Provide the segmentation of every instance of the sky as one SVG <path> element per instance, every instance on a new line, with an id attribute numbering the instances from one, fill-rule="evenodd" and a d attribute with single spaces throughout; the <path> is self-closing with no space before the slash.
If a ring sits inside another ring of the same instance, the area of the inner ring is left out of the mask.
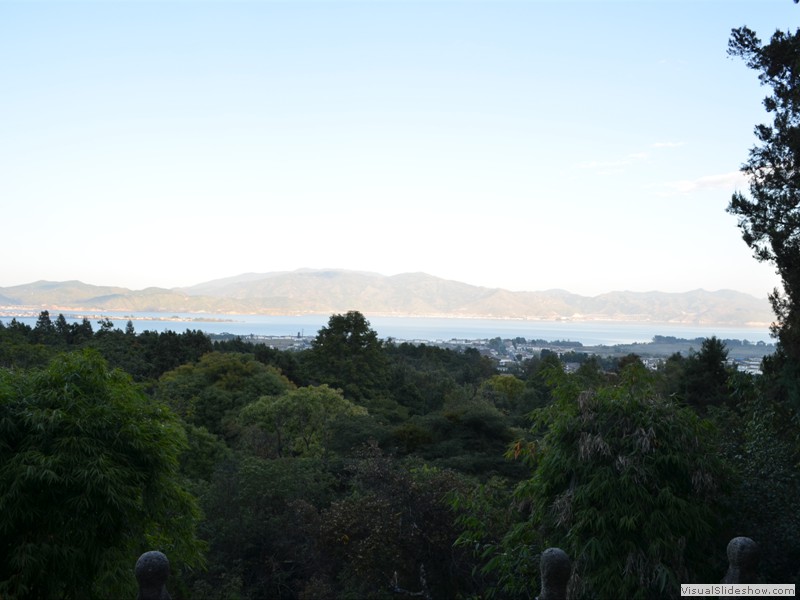
<path id="1" fill-rule="evenodd" d="M 531 292 L 558 288 L 590 296 L 612 291 L 738 290 L 764 298 L 779 282 L 772 265 L 757 263 L 741 238 L 735 217 L 725 212 L 733 191 L 748 189 L 739 169 L 755 142 L 754 125 L 769 122 L 756 72 L 726 53 L 731 28 L 747 25 L 766 41 L 776 29 L 795 31 L 800 25 L 800 7 L 790 0 L 466 1 L 132 1 L 57 2 L 0 0 L 0 288 L 44 280 L 142 288 L 186 286 L 243 273 L 335 268 L 393 274 L 419 272 L 476 285 Z"/>

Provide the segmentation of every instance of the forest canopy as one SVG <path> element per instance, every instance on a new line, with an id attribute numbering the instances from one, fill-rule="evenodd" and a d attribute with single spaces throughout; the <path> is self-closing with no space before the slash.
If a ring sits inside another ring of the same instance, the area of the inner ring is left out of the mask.
<path id="1" fill-rule="evenodd" d="M 686 354 L 676 353 L 647 368 L 635 353 L 613 358 L 576 353 L 573 346 L 544 351 L 511 369 L 477 350 L 380 341 L 362 314 L 354 312 L 332 317 L 308 350 L 282 351 L 240 340 L 212 341 L 200 332 L 136 332 L 110 323 L 68 325 L 43 313 L 34 328 L 15 322 L 0 326 L 0 479 L 0 526 L 6 550 L 0 566 L 0 588 L 8 596 L 78 598 L 89 580 L 94 598 L 134 594 L 132 567 L 141 551 L 161 550 L 173 565 L 169 588 L 173 598 L 396 598 L 398 594 L 428 594 L 432 597 L 532 598 L 539 586 L 538 556 L 546 547 L 559 546 L 573 559 L 573 593 L 603 596 L 620 589 L 633 597 L 673 597 L 680 582 L 714 580 L 724 574 L 726 542 L 736 534 L 757 539 L 764 555 L 760 577 L 767 582 L 795 581 L 800 542 L 797 416 L 773 376 L 741 372 L 730 363 L 725 342 L 711 337 Z M 53 575 L 44 582 L 38 575 L 44 568 Z"/>

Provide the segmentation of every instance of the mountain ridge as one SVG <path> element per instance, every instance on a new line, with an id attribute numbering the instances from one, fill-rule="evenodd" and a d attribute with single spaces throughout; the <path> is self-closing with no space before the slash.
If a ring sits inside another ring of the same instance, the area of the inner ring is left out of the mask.
<path id="1" fill-rule="evenodd" d="M 502 319 L 636 321 L 665 323 L 764 326 L 773 320 L 769 302 L 735 290 L 672 292 L 644 292 L 614 291 L 592 296 L 583 296 L 559 289 L 540 291 L 516 291 L 478 286 L 441 278 L 425 273 L 404 273 L 388 276 L 367 272 L 336 269 L 300 269 L 295 271 L 249 273 L 203 282 L 192 286 L 170 288 L 150 287 L 140 290 L 111 286 L 97 286 L 74 280 L 59 282 L 41 280 L 26 284 L 0 288 L 0 302 L 7 311 L 16 307 L 67 310 L 276 315 L 327 314 L 358 310 L 367 315 L 496 318 Z"/>

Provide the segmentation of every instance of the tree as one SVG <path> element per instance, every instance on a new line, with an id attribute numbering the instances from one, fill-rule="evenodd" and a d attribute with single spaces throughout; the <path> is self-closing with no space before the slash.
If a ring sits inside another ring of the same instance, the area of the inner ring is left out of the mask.
<path id="1" fill-rule="evenodd" d="M 205 516 L 201 531 L 211 540 L 207 572 L 194 574 L 186 580 L 191 592 L 186 596 L 194 600 L 240 599 L 245 600 L 296 600 L 305 583 L 321 570 L 325 558 L 316 551 L 320 525 L 316 507 L 330 505 L 333 488 L 341 485 L 328 469 L 322 460 L 309 458 L 262 459 L 236 454 L 233 459 L 219 464 L 202 495 L 202 506 Z M 318 599 L 318 594 L 305 597 Z"/>
<path id="2" fill-rule="evenodd" d="M 159 380 L 156 395 L 172 407 L 184 421 L 198 427 L 204 427 L 213 434 L 222 435 L 226 433 L 226 417 L 233 418 L 242 407 L 265 395 L 278 395 L 294 387 L 276 368 L 262 364 L 249 354 L 210 352 L 195 363 L 185 364 L 164 374 Z"/>
<path id="3" fill-rule="evenodd" d="M 729 537 L 744 535 L 758 541 L 761 555 L 760 572 L 764 582 L 795 581 L 800 561 L 800 472 L 797 467 L 800 462 L 800 448 L 797 443 L 797 422 L 790 407 L 767 398 L 758 387 L 763 378 L 737 371 L 732 378 L 737 402 L 731 408 L 724 407 L 709 412 L 723 434 L 722 454 L 733 468 L 732 492 L 725 501 L 731 515 L 727 528 Z"/>
<path id="4" fill-rule="evenodd" d="M 716 543 L 720 488 L 727 474 L 716 450 L 714 430 L 709 422 L 700 420 L 693 412 L 655 394 L 653 376 L 642 366 L 633 364 L 620 374 L 619 384 L 586 389 L 575 375 L 556 375 L 553 405 L 534 411 L 534 431 L 539 438 L 531 444 L 517 443 L 509 455 L 523 457 L 534 468 L 531 477 L 519 485 L 515 493 L 518 502 L 529 507 L 528 519 L 510 528 L 494 566 L 509 576 L 502 583 L 509 592 L 522 593 L 532 582 L 513 573 L 536 576 L 519 563 L 518 556 L 529 556 L 531 543 L 540 550 L 553 545 L 564 549 L 575 562 L 577 597 L 667 598 L 677 596 L 679 583 L 694 580 L 705 581 L 714 576 L 708 558 Z"/>
<path id="5" fill-rule="evenodd" d="M 514 375 L 504 374 L 495 375 L 483 382 L 480 388 L 486 398 L 490 400 L 499 408 L 506 410 L 516 409 L 516 405 L 522 395 L 525 387 L 525 383 Z"/>
<path id="6" fill-rule="evenodd" d="M 526 425 L 526 416 L 534 407 L 536 400 L 536 393 L 526 394 L 526 385 L 524 381 L 511 374 L 502 374 L 492 376 L 483 382 L 479 388 L 479 393 L 504 414 L 513 416 L 515 425 Z"/>
<path id="7" fill-rule="evenodd" d="M 367 414 L 366 409 L 356 405 L 342 396 L 340 391 L 332 389 L 326 385 L 316 387 L 312 386 L 290 390 L 279 396 L 265 396 L 243 408 L 241 412 L 241 420 L 246 424 L 256 424 L 266 432 L 274 436 L 276 453 L 278 457 L 295 455 L 300 456 L 320 456 L 324 455 L 333 424 L 338 417 L 361 417 Z"/>
<path id="8" fill-rule="evenodd" d="M 277 368 L 291 381 L 298 386 L 308 385 L 301 375 L 296 352 L 288 352 L 271 347 L 266 344 L 254 344 L 237 337 L 230 340 L 213 341 L 213 350 L 220 352 L 252 353 L 258 361 L 266 365 L 270 365 Z"/>
<path id="9" fill-rule="evenodd" d="M 455 470 L 485 479 L 495 474 L 518 480 L 526 472 L 522 465 L 504 460 L 503 453 L 510 443 L 523 433 L 519 430 L 513 429 L 511 420 L 488 399 L 482 395 L 478 395 L 467 385 L 448 394 L 442 409 L 421 417 L 416 417 L 397 427 L 393 432 L 394 441 L 400 446 L 419 455 L 431 465 Z"/>
<path id="10" fill-rule="evenodd" d="M 35 343 L 33 339 L 34 335 L 31 327 L 13 318 L 8 325 L 0 328 L 0 366 L 16 368 L 25 368 L 45 365 L 52 356 L 51 350 L 43 344 Z"/>
<path id="11" fill-rule="evenodd" d="M 385 393 L 388 380 L 388 364 L 383 344 L 364 316 L 359 311 L 350 311 L 344 315 L 335 314 L 330 317 L 327 326 L 320 329 L 312 344 L 309 356 L 312 378 L 336 388 L 342 389 L 346 397 L 359 401 L 375 398 Z"/>
<path id="12" fill-rule="evenodd" d="M 729 398 L 728 387 L 729 369 L 726 364 L 728 353 L 725 343 L 713 336 L 703 340 L 700 351 L 689 355 L 684 364 L 683 387 L 684 400 L 689 404 L 703 411 L 710 406 L 719 406 L 728 402 Z"/>
<path id="13" fill-rule="evenodd" d="M 58 336 L 63 343 L 70 343 L 71 334 L 71 329 L 65 318 L 63 314 L 60 313 L 57 318 L 55 324 L 55 329 Z"/>
<path id="14" fill-rule="evenodd" d="M 800 29 L 796 33 L 776 31 L 768 44 L 763 44 L 751 29 L 743 27 L 732 31 L 728 51 L 730 55 L 744 59 L 748 67 L 758 71 L 760 83 L 771 88 L 771 94 L 764 99 L 764 108 L 774 116 L 772 125 L 759 124 L 754 129 L 759 143 L 749 150 L 749 159 L 740 169 L 749 179 L 749 197 L 738 191 L 733 195 L 727 210 L 738 217 L 738 224 L 744 240 L 752 250 L 757 260 L 774 264 L 781 278 L 783 291 L 776 289 L 769 295 L 777 320 L 772 332 L 778 339 L 777 361 L 767 364 L 784 377 L 788 398 L 796 405 L 800 404 L 800 287 L 800 68 Z"/>
<path id="15" fill-rule="evenodd" d="M 185 436 L 177 418 L 167 407 L 146 397 L 121 370 L 109 371 L 104 360 L 92 350 L 58 356 L 46 369 L 33 371 L 0 370 L 0 597 L 46 599 L 134 597 L 135 583 L 130 576 L 131 566 L 144 550 L 159 549 L 167 553 L 175 570 L 201 562 L 202 545 L 194 535 L 199 514 L 194 498 L 183 489 L 178 471 L 178 457 L 185 444 Z"/>
<path id="16" fill-rule="evenodd" d="M 33 331 L 36 341 L 40 343 L 52 343 L 55 339 L 56 331 L 56 327 L 52 322 L 48 311 L 44 310 L 39 315 Z"/>
<path id="17" fill-rule="evenodd" d="M 213 347 L 210 338 L 201 330 L 187 330 L 181 334 L 169 330 L 160 333 L 146 330 L 134 338 L 136 348 L 146 366 L 146 372 L 135 374 L 142 378 L 149 378 L 156 379 L 166 372 L 187 363 L 199 360 L 205 354 L 212 351 Z"/>
<path id="18" fill-rule="evenodd" d="M 402 463 L 382 453 L 373 443 L 365 447 L 348 462 L 350 493 L 334 501 L 322 512 L 320 526 L 321 555 L 330 562 L 330 579 L 339 589 L 328 597 L 386 599 L 398 598 L 397 588 L 418 590 L 407 595 L 441 598 L 467 598 L 469 565 L 464 565 L 462 549 L 453 547 L 457 534 L 452 511 L 446 500 L 455 493 L 466 494 L 468 480 L 452 471 Z M 425 587 L 420 577 L 421 568 L 425 574 Z M 316 598 L 320 596 L 309 591 L 307 598 Z M 426 586 L 428 594 L 422 596 Z"/>
<path id="19" fill-rule="evenodd" d="M 70 325 L 71 335 L 70 339 L 71 343 L 79 344 L 92 340 L 94 333 L 92 326 L 89 320 L 84 317 L 80 324 L 74 323 Z"/>

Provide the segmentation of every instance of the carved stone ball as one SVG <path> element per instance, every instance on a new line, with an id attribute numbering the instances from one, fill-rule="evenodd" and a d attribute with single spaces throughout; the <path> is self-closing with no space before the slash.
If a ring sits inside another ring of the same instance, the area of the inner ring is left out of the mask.
<path id="1" fill-rule="evenodd" d="M 170 572 L 169 561 L 164 553 L 157 551 L 148 551 L 141 555 L 137 561 L 135 567 L 135 575 L 139 585 L 139 598 L 143 600 L 169 598 L 165 588 Z"/>
<path id="2" fill-rule="evenodd" d="M 736 537 L 731 540 L 727 547 L 727 555 L 729 562 L 729 569 L 722 583 L 754 583 L 760 558 L 759 546 L 751 539 L 747 537 Z"/>
<path id="3" fill-rule="evenodd" d="M 541 591 L 536 600 L 565 600 L 567 587 L 571 572 L 571 562 L 567 554 L 562 550 L 558 548 L 549 548 L 542 552 L 540 560 L 541 586 Z"/>
<path id="4" fill-rule="evenodd" d="M 540 563 L 540 567 L 541 577 L 543 585 L 550 584 L 565 584 L 569 580 L 571 569 L 571 562 L 567 554 L 562 550 L 558 548 L 549 548 L 542 552 Z"/>

